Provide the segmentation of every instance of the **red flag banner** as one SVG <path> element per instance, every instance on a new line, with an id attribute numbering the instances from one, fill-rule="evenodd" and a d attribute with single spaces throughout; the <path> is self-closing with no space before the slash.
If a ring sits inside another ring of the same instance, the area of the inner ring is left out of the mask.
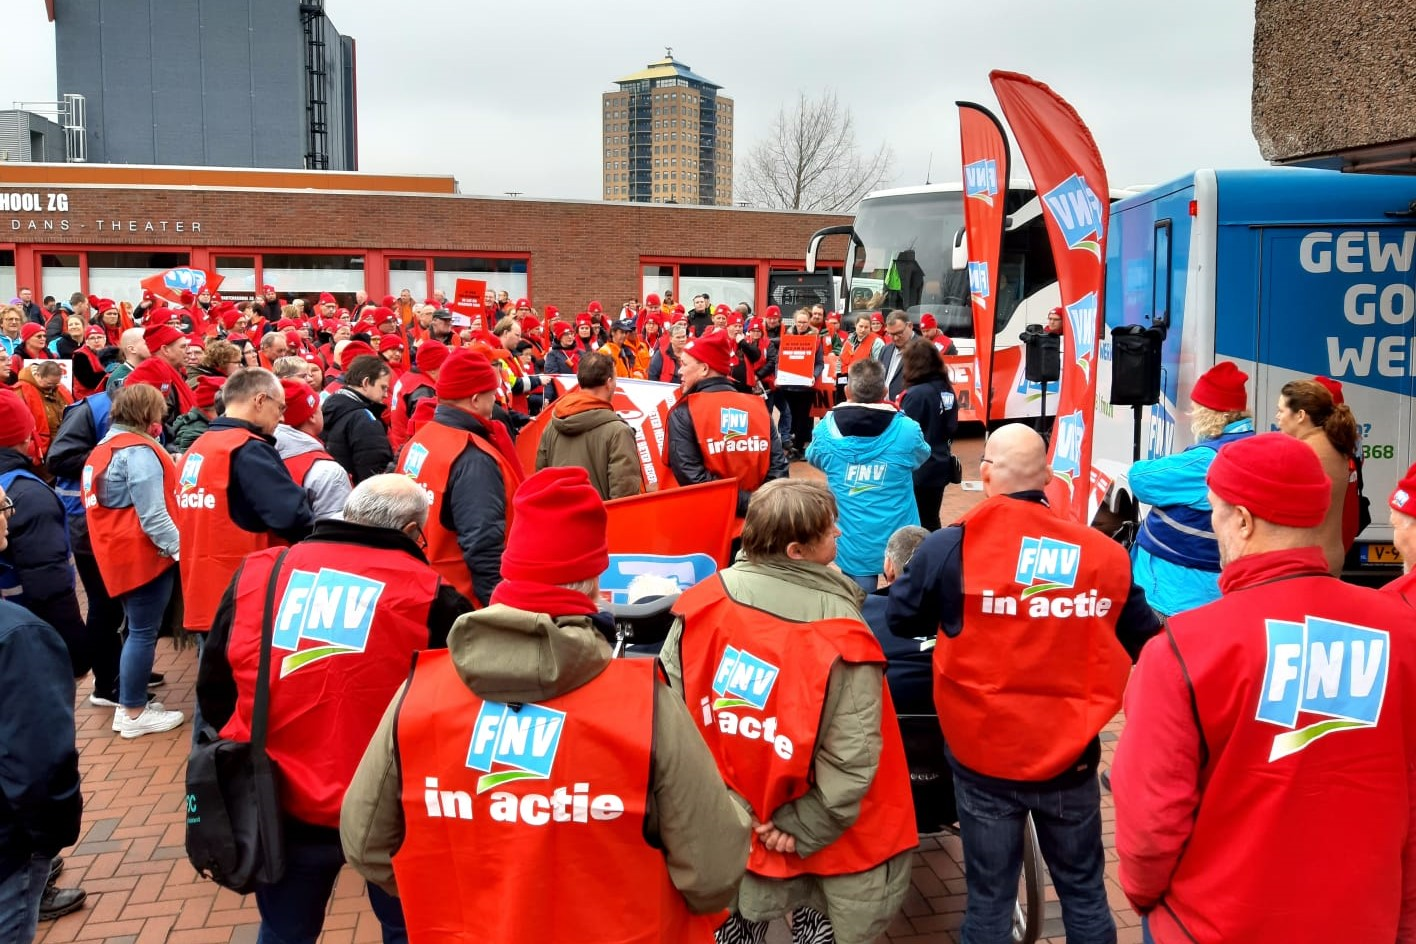
<path id="1" fill-rule="evenodd" d="M 459 316 L 454 318 L 454 326 L 490 329 L 492 325 L 478 324 L 484 315 L 484 300 L 486 284 L 484 280 L 464 279 L 460 278 L 456 280 L 453 302 L 448 305 L 448 310 Z"/>
<path id="2" fill-rule="evenodd" d="M 157 296 L 175 304 L 181 304 L 180 298 L 183 291 L 188 291 L 195 295 L 199 294 L 203 286 L 215 293 L 224 279 L 222 275 L 188 267 L 176 267 L 139 280 L 141 287 Z"/>
<path id="3" fill-rule="evenodd" d="M 717 481 L 607 502 L 609 567 L 601 579 L 601 595 L 612 602 L 626 603 L 638 595 L 632 590 L 634 579 L 645 575 L 670 579 L 683 591 L 728 565 L 737 496 L 737 483 L 731 479 Z"/>
<path id="4" fill-rule="evenodd" d="M 1103 310 L 1104 264 L 1109 221 L 1109 188 L 1103 162 L 1092 136 L 1073 108 L 1045 85 L 1018 73 L 993 71 L 989 78 L 1040 196 L 1057 272 L 1062 305 L 1066 313 L 1061 384 L 1049 456 L 1055 480 L 1048 486 L 1054 508 L 1068 507 L 1072 517 L 1089 524 L 1092 516 L 1091 459 L 1096 388 L 1095 360 Z"/>
<path id="5" fill-rule="evenodd" d="M 985 423 L 991 415 L 993 360 L 1001 246 L 1006 218 L 1005 206 L 1010 176 L 1010 154 L 1001 123 L 990 111 L 980 105 L 958 101 L 960 127 L 965 228 L 968 253 L 968 272 L 974 327 L 973 402 L 979 405 Z"/>

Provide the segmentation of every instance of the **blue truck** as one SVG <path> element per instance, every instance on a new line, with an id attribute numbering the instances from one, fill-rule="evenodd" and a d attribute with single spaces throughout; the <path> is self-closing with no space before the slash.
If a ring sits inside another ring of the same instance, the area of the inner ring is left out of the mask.
<path id="1" fill-rule="evenodd" d="M 1190 444 L 1188 393 L 1197 377 L 1219 360 L 1231 360 L 1250 375 L 1250 403 L 1259 429 L 1271 428 L 1280 388 L 1288 381 L 1326 375 L 1341 381 L 1360 428 L 1366 495 L 1372 501 L 1373 523 L 1360 535 L 1352 563 L 1359 568 L 1389 568 L 1398 564 L 1384 499 L 1412 461 L 1416 295 L 1416 178 L 1289 168 L 1232 171 L 1201 170 L 1112 204 L 1104 306 L 1108 337 L 1101 346 L 1093 461 L 1111 481 L 1105 503 L 1122 515 L 1137 511 L 1125 475 L 1132 460 L 1170 454 Z M 1112 357 L 1109 330 L 1121 325 L 1146 325 L 1169 324 L 1162 348 L 1161 403 L 1142 409 L 1138 436 L 1131 408 L 1110 404 Z"/>

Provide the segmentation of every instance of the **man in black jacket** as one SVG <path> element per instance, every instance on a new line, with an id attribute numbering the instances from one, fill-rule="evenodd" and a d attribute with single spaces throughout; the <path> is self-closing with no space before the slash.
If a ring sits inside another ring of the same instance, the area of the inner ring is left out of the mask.
<path id="1" fill-rule="evenodd" d="M 18 605 L 0 600 L 0 752 L 6 759 L 0 770 L 0 894 L 0 926 L 7 940 L 32 941 L 38 920 L 51 920 L 80 908 L 87 895 L 80 889 L 58 889 L 52 884 L 63 864 L 56 854 L 78 838 L 82 812 L 73 709 L 75 691 L 65 646 L 53 627 Z M 17 508 L 0 487 L 0 553 L 8 547 L 8 527 Z"/>
<path id="2" fill-rule="evenodd" d="M 347 471 L 355 485 L 372 476 L 391 470 L 395 456 L 382 418 L 392 380 L 391 367 L 378 356 L 362 355 L 353 359 L 344 377 L 342 389 L 326 399 L 322 407 L 324 421 L 323 440 L 332 457 Z"/>
<path id="3" fill-rule="evenodd" d="M 699 337 L 712 326 L 712 312 L 710 308 L 710 297 L 706 292 L 694 296 L 692 309 L 686 314 L 690 337 Z"/>

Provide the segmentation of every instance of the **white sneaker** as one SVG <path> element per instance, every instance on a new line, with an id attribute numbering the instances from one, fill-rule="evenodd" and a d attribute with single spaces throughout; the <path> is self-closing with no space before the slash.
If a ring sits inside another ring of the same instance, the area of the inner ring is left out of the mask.
<path id="1" fill-rule="evenodd" d="M 115 711 L 112 729 L 115 732 L 121 732 L 120 722 L 120 718 L 126 718 L 126 714 L 122 708 L 115 706 Z M 154 699 L 150 699 L 147 705 L 148 709 L 160 712 L 164 711 L 164 705 L 159 701 Z"/>
<path id="2" fill-rule="evenodd" d="M 115 709 L 113 729 L 126 739 L 133 739 L 145 734 L 169 731 L 181 725 L 185 719 L 183 712 L 174 710 L 168 711 L 152 703 L 147 706 L 137 718 L 130 718 L 122 708 Z"/>

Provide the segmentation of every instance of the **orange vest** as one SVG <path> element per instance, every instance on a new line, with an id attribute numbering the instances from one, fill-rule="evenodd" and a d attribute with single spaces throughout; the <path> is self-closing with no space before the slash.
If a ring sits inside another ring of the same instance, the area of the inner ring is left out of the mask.
<path id="1" fill-rule="evenodd" d="M 611 661 L 599 676 L 577 689 L 539 704 L 512 706 L 482 700 L 465 686 L 446 651 L 420 652 L 396 719 L 396 743 L 402 782 L 403 843 L 391 859 L 411 940 L 452 944 L 518 944 L 529 941 L 631 944 L 710 944 L 718 918 L 693 916 L 670 879 L 663 852 L 649 845 L 643 833 L 652 766 L 655 666 L 647 660 Z"/>
<path id="2" fill-rule="evenodd" d="M 408 475 L 421 485 L 431 497 L 428 519 L 424 529 L 427 545 L 426 552 L 430 565 L 476 607 L 480 605 L 475 593 L 472 576 L 457 540 L 457 534 L 442 524 L 442 514 L 446 499 L 446 487 L 453 463 L 467 447 L 477 448 L 493 458 L 502 477 L 505 505 L 506 530 L 509 534 L 513 511 L 512 500 L 518 477 L 497 449 L 480 436 L 433 421 L 418 428 L 400 454 L 396 472 Z"/>
<path id="3" fill-rule="evenodd" d="M 685 408 L 689 410 L 705 468 L 718 479 L 736 479 L 741 489 L 750 492 L 760 487 L 766 479 L 771 461 L 771 418 L 761 397 L 737 392 L 711 391 L 706 393 L 687 395 Z"/>
<path id="4" fill-rule="evenodd" d="M 411 655 L 429 645 L 428 614 L 439 587 L 438 577 L 406 552 L 309 539 L 287 550 L 277 582 L 270 673 L 267 752 L 280 773 L 280 809 L 302 822 L 338 829 L 341 805 L 352 776 L 389 703 L 407 678 Z M 226 652 L 237 694 L 233 712 L 220 734 L 238 742 L 249 742 L 260 653 L 262 616 L 272 568 L 281 550 L 274 548 L 249 556 L 235 585 L 233 618 Z"/>
<path id="5" fill-rule="evenodd" d="M 1131 569 L 1125 549 L 1097 530 L 1060 518 L 1042 503 L 995 495 L 962 520 L 963 625 L 958 637 L 938 636 L 934 657 L 934 699 L 947 747 L 964 766 L 990 777 L 1027 781 L 1044 781 L 1064 772 L 1119 710 L 1132 662 L 1115 636 L 1116 624 L 1130 591 Z"/>
<path id="6" fill-rule="evenodd" d="M 222 596 L 246 556 L 280 543 L 270 532 L 247 532 L 231 520 L 228 492 L 231 481 L 231 457 L 237 449 L 258 436 L 245 428 L 208 430 L 198 438 L 184 455 L 176 488 L 177 513 L 174 518 L 181 536 L 180 572 L 184 603 L 184 625 L 189 631 L 204 632 L 209 630 Z"/>
<path id="7" fill-rule="evenodd" d="M 682 595 L 674 609 L 684 620 L 680 651 L 685 699 L 729 787 L 749 801 L 756 819 L 765 823 L 779 807 L 804 795 L 814 783 L 813 764 L 830 669 L 837 662 L 886 664 L 878 639 L 857 619 L 837 619 L 798 623 L 734 602 L 718 576 L 700 583 Z M 781 880 L 803 874 L 838 875 L 863 872 L 919 844 L 909 774 L 893 703 L 882 676 L 881 752 L 878 767 L 855 822 L 836 841 L 807 857 L 768 851 L 754 836 L 747 868 L 754 874 Z"/>
<path id="8" fill-rule="evenodd" d="M 295 483 L 303 487 L 306 478 L 315 463 L 321 460 L 337 461 L 328 452 L 318 449 L 314 449 L 307 452 L 284 458 L 283 462 Z"/>
<path id="9" fill-rule="evenodd" d="M 158 548 L 143 532 L 135 506 L 112 508 L 100 504 L 94 484 L 105 474 L 115 452 L 124 448 L 144 446 L 150 449 L 162 462 L 167 511 L 174 521 L 178 518 L 175 497 L 177 478 L 175 463 L 162 448 L 150 439 L 135 433 L 123 432 L 100 444 L 91 452 L 82 472 L 81 485 L 86 519 L 95 558 L 108 593 L 115 598 L 152 582 L 175 563 L 174 559 L 161 555 Z"/>

